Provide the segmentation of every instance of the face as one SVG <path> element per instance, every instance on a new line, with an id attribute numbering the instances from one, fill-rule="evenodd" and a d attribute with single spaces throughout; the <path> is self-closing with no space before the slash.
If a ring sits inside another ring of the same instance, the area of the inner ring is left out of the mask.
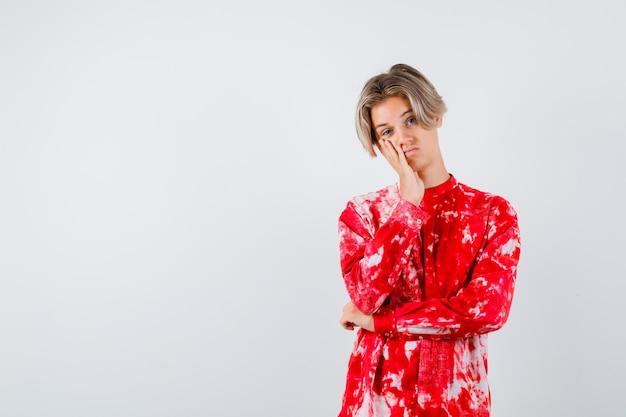
<path id="1" fill-rule="evenodd" d="M 401 148 L 410 166 L 418 173 L 443 167 L 443 160 L 439 148 L 437 128 L 427 129 L 419 125 L 408 100 L 401 97 L 391 97 L 372 107 L 371 112 L 372 123 L 378 140 L 388 140 Z M 441 118 L 438 118 L 438 127 L 441 126 Z"/>

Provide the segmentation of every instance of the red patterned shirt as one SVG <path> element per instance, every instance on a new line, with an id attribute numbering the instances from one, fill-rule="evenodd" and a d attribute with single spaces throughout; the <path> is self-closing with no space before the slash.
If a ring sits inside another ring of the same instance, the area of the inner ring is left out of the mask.
<path id="1" fill-rule="evenodd" d="M 520 250 L 519 228 L 515 211 L 506 199 L 462 185 L 452 176 L 445 183 L 426 190 L 420 207 L 400 198 L 398 184 L 350 200 L 339 221 L 341 267 L 348 294 L 357 308 L 367 314 L 374 314 L 374 333 L 360 329 L 349 361 L 346 386 L 340 417 L 472 416 L 487 417 L 490 412 L 490 397 L 487 376 L 487 333 L 499 329 L 507 320 L 512 299 Z"/>

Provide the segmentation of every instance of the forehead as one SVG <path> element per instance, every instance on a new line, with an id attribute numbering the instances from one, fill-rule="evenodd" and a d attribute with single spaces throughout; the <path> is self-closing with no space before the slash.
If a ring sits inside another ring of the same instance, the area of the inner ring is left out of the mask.
<path id="1" fill-rule="evenodd" d="M 390 123 L 397 119 L 401 119 L 408 113 L 412 112 L 411 106 L 408 100 L 402 97 L 389 97 L 371 108 L 371 117 L 373 126 Z"/>

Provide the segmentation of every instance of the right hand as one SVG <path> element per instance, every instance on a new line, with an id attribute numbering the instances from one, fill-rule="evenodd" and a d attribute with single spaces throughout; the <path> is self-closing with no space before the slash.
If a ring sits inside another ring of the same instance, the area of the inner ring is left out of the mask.
<path id="1" fill-rule="evenodd" d="M 388 162 L 399 175 L 399 181 L 401 197 L 417 206 L 421 203 L 424 195 L 425 186 L 422 180 L 417 173 L 410 166 L 401 148 L 396 145 L 389 140 L 381 139 L 378 144 L 378 148 Z"/>

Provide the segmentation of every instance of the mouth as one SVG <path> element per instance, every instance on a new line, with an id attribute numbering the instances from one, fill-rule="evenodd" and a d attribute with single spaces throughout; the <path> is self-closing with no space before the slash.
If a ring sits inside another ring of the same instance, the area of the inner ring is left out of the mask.
<path id="1" fill-rule="evenodd" d="M 409 156 L 417 152 L 418 148 L 414 147 L 411 147 L 404 150 L 403 151 L 405 155 L 405 156 Z"/>

